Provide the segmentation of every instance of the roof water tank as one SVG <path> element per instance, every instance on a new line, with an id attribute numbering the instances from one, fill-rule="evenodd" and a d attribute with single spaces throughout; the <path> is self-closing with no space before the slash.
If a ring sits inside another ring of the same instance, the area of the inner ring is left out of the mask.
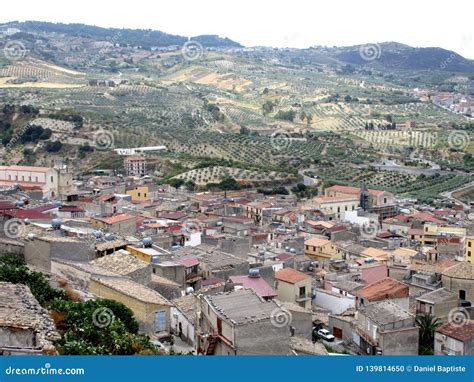
<path id="1" fill-rule="evenodd" d="M 105 239 L 108 241 L 113 241 L 114 239 L 114 235 L 110 233 L 108 233 L 105 235 Z"/>
<path id="2" fill-rule="evenodd" d="M 101 238 L 103 236 L 103 232 L 99 230 L 95 230 L 94 232 L 93 230 L 93 236 L 97 239 Z"/>
<path id="3" fill-rule="evenodd" d="M 57 218 L 56 218 L 51 221 L 51 225 L 53 229 L 57 230 L 61 228 L 61 220 Z"/>
<path id="4" fill-rule="evenodd" d="M 255 268 L 251 268 L 249 271 L 249 277 L 253 278 L 257 278 L 260 277 L 260 273 L 259 269 Z"/>
<path id="5" fill-rule="evenodd" d="M 151 247 L 153 242 L 152 238 L 148 237 L 145 237 L 143 240 L 143 245 L 145 248 L 149 248 Z"/>

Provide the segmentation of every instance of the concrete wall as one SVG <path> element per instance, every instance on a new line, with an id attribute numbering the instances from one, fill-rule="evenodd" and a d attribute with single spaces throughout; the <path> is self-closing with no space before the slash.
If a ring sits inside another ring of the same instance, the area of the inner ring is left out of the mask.
<path id="1" fill-rule="evenodd" d="M 207 277 L 215 277 L 220 278 L 226 280 L 231 276 L 244 275 L 248 274 L 249 266 L 248 262 L 242 263 L 236 263 L 233 268 L 225 269 L 212 269 L 212 263 L 210 264 L 202 263 L 201 261 L 200 266 Z"/>
<path id="2" fill-rule="evenodd" d="M 338 328 L 342 330 L 342 340 L 346 343 L 348 344 L 352 342 L 353 337 L 352 335 L 353 329 L 350 322 L 346 320 L 340 318 L 331 314 L 329 316 L 328 329 L 332 334 L 333 332 L 334 327 Z"/>
<path id="3" fill-rule="evenodd" d="M 405 329 L 399 331 L 387 332 L 380 334 L 379 343 L 380 348 L 382 349 L 383 355 L 418 355 L 419 330 L 416 326 L 415 328 Z"/>
<path id="4" fill-rule="evenodd" d="M 280 328 L 273 326 L 269 319 L 253 323 L 236 327 L 235 332 L 235 340 L 237 347 L 236 355 L 284 355 L 289 354 L 290 348 L 290 331 L 288 325 Z"/>
<path id="5" fill-rule="evenodd" d="M 24 244 L 18 242 L 17 244 L 16 244 L 12 242 L 2 241 L 0 239 L 0 257 L 2 253 L 3 254 L 12 254 L 21 255 L 22 259 L 23 258 L 24 250 Z"/>
<path id="6" fill-rule="evenodd" d="M 232 238 L 226 239 L 219 241 L 219 248 L 223 251 L 234 255 L 240 258 L 247 260 L 248 254 L 250 250 L 250 246 L 249 237 L 243 238 Z"/>
<path id="7" fill-rule="evenodd" d="M 51 251 L 49 243 L 47 242 L 35 239 L 36 240 L 29 240 L 25 242 L 24 252 L 25 260 L 28 265 L 32 265 L 42 270 L 51 271 Z"/>
<path id="8" fill-rule="evenodd" d="M 459 298 L 459 291 L 463 289 L 466 293 L 466 300 L 469 301 L 474 302 L 474 280 L 464 279 L 459 279 L 442 276 L 442 283 L 443 287 L 444 287 L 450 291 L 455 293 Z"/>
<path id="9" fill-rule="evenodd" d="M 152 266 L 153 265 L 149 264 L 145 267 L 132 272 L 129 273 L 126 275 L 136 282 L 143 285 L 147 285 L 150 283 L 151 279 L 152 270 Z"/>
<path id="10" fill-rule="evenodd" d="M 94 259 L 95 252 L 94 248 L 94 244 L 87 241 L 82 241 L 79 240 L 75 241 L 55 241 L 51 242 L 51 259 L 60 259 L 70 261 L 82 262 L 86 262 Z"/>
<path id="11" fill-rule="evenodd" d="M 403 282 L 404 277 L 410 272 L 408 268 L 404 268 L 388 266 L 388 276 L 397 280 Z"/>
<path id="12" fill-rule="evenodd" d="M 316 297 L 313 301 L 313 306 L 323 308 L 330 311 L 334 314 L 340 314 L 350 308 L 355 307 L 355 298 L 324 290 L 319 288 L 315 289 L 316 293 Z"/>
<path id="13" fill-rule="evenodd" d="M 173 266 L 157 264 L 152 264 L 153 272 L 155 274 L 162 277 L 175 282 L 183 286 L 185 282 L 185 269 L 184 265 L 178 264 Z"/>
<path id="14" fill-rule="evenodd" d="M 308 310 L 305 312 L 300 309 L 296 310 L 291 308 L 291 306 L 285 305 L 285 307 L 291 314 L 291 326 L 295 329 L 294 336 L 308 339 L 312 339 L 312 314 L 310 310 Z"/>

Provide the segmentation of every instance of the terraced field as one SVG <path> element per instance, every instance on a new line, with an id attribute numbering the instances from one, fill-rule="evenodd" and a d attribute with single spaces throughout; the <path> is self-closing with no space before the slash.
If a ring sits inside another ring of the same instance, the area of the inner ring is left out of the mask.
<path id="1" fill-rule="evenodd" d="M 369 188 L 386 190 L 394 193 L 421 199 L 419 200 L 433 199 L 437 197 L 442 193 L 456 188 L 472 181 L 473 176 L 458 175 L 454 174 L 427 176 L 419 176 L 397 172 L 373 170 L 347 167 L 341 168 L 333 167 L 335 168 L 323 168 L 315 173 L 327 182 L 344 185 L 355 186 L 359 186 L 363 180 Z"/>
<path id="2" fill-rule="evenodd" d="M 183 173 L 175 177 L 177 179 L 182 179 L 186 181 L 192 181 L 199 186 L 203 186 L 209 183 L 218 183 L 227 177 L 231 177 L 244 184 L 262 184 L 270 182 L 282 182 L 291 179 L 287 174 L 275 172 L 263 172 L 253 171 L 237 168 L 214 166 L 216 167 L 211 167 L 196 169 Z"/>

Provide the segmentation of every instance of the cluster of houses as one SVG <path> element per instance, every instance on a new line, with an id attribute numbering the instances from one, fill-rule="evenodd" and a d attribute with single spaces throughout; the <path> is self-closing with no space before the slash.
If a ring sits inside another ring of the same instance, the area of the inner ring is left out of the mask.
<path id="1" fill-rule="evenodd" d="M 454 93 L 446 92 L 442 92 L 431 97 L 432 102 L 437 105 L 444 108 L 456 113 L 471 117 L 474 115 L 474 99 L 472 96 Z"/>
<path id="2" fill-rule="evenodd" d="M 41 271 L 51 279 L 65 283 L 84 299 L 104 298 L 120 301 L 132 310 L 143 331 L 162 344 L 173 343 L 195 354 L 209 355 L 298 354 L 323 355 L 337 353 L 372 355 L 418 354 L 421 330 L 416 318 L 427 314 L 441 322 L 433 334 L 434 354 L 474 354 L 474 322 L 471 318 L 474 295 L 474 243 L 472 214 L 462 206 L 453 204 L 442 208 L 422 208 L 412 201 L 398 199 L 389 192 L 362 187 L 331 186 L 312 199 L 300 201 L 293 195 L 264 196 L 255 190 L 197 193 L 155 183 L 144 174 L 140 157 L 127 162 L 129 176 L 93 175 L 75 180 L 66 165 L 50 168 L 10 166 L 0 167 L 0 252 L 21 256 L 30 268 Z M 54 353 L 53 341 L 57 336 L 52 323 L 26 287 L 3 283 L 0 287 L 0 334 L 0 350 L 4 354 Z M 29 335 L 18 335 L 19 326 Z"/>

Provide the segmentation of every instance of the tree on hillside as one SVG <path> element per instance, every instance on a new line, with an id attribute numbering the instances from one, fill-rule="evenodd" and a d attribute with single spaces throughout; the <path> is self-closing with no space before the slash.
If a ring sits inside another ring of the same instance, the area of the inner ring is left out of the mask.
<path id="1" fill-rule="evenodd" d="M 262 105 L 263 115 L 266 115 L 272 112 L 274 108 L 274 103 L 270 100 L 268 100 Z"/>

